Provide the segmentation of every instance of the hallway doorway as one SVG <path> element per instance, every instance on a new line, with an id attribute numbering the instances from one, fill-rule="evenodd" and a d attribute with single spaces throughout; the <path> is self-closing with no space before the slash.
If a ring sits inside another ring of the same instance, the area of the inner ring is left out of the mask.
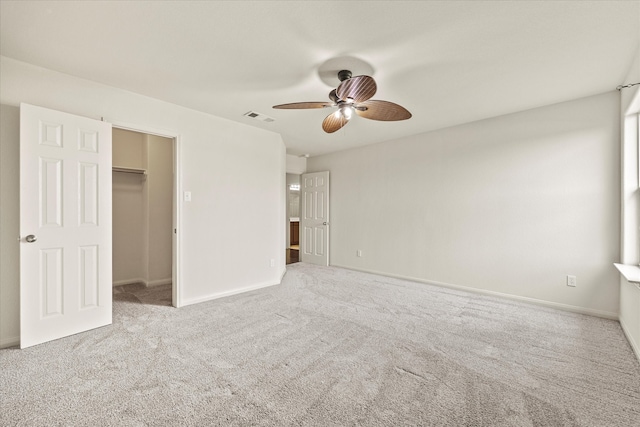
<path id="1" fill-rule="evenodd" d="M 300 175 L 286 173 L 286 213 L 287 217 L 286 256 L 286 264 L 290 264 L 299 262 L 299 236 L 300 206 Z"/>

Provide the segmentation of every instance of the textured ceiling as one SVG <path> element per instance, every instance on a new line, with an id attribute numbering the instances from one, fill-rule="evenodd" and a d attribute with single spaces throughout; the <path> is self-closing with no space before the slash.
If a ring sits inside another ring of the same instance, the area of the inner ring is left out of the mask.
<path id="1" fill-rule="evenodd" d="M 319 154 L 365 145 L 613 90 L 623 80 L 640 45 L 640 1 L 366 1 L 196 1 L 0 1 L 0 55 L 121 88 L 282 134 L 289 154 Z M 273 110 L 272 105 L 303 101 L 328 101 L 329 86 L 321 71 L 344 57 L 346 65 L 363 62 L 370 65 L 379 90 L 373 98 L 396 102 L 412 112 L 412 119 L 399 122 L 378 122 L 357 117 L 335 134 L 324 134 L 320 124 L 330 110 Z M 277 119 L 271 124 L 242 116 L 251 110 Z"/>

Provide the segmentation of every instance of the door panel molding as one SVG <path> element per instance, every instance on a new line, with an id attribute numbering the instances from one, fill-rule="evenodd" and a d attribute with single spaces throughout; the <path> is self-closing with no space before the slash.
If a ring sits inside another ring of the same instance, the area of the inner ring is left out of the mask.
<path id="1" fill-rule="evenodd" d="M 24 348 L 110 324 L 112 320 L 111 169 L 111 124 L 75 115 L 21 103 L 20 113 L 20 347 Z"/>
<path id="2" fill-rule="evenodd" d="M 303 201 L 300 222 L 300 226 L 302 239 L 300 256 L 302 261 L 325 266 L 329 266 L 329 232 L 330 228 L 329 213 L 329 171 L 310 173 L 301 175 L 301 196 Z"/>

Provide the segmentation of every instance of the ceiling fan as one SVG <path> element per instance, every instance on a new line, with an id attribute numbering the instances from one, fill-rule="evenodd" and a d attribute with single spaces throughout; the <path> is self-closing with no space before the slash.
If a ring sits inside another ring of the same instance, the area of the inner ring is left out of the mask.
<path id="1" fill-rule="evenodd" d="M 329 93 L 329 99 L 333 102 L 301 102 L 276 105 L 272 108 L 279 109 L 310 109 L 334 107 L 338 107 L 337 111 L 327 116 L 322 123 L 323 130 L 328 133 L 332 133 L 338 130 L 348 123 L 354 112 L 361 117 L 381 121 L 396 121 L 410 119 L 413 115 L 401 105 L 386 101 L 369 99 L 376 93 L 377 87 L 375 81 L 372 77 L 364 75 L 352 77 L 351 70 L 342 70 L 337 73 L 341 84 Z"/>

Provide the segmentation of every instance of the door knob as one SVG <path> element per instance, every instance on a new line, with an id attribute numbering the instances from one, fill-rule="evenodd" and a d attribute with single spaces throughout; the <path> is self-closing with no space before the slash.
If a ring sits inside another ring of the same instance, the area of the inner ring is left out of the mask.
<path id="1" fill-rule="evenodd" d="M 37 241 L 37 236 L 33 235 L 27 235 L 25 239 L 28 243 L 32 243 Z"/>
<path id="2" fill-rule="evenodd" d="M 327 222 L 323 222 L 323 225 L 329 225 L 329 223 Z"/>

